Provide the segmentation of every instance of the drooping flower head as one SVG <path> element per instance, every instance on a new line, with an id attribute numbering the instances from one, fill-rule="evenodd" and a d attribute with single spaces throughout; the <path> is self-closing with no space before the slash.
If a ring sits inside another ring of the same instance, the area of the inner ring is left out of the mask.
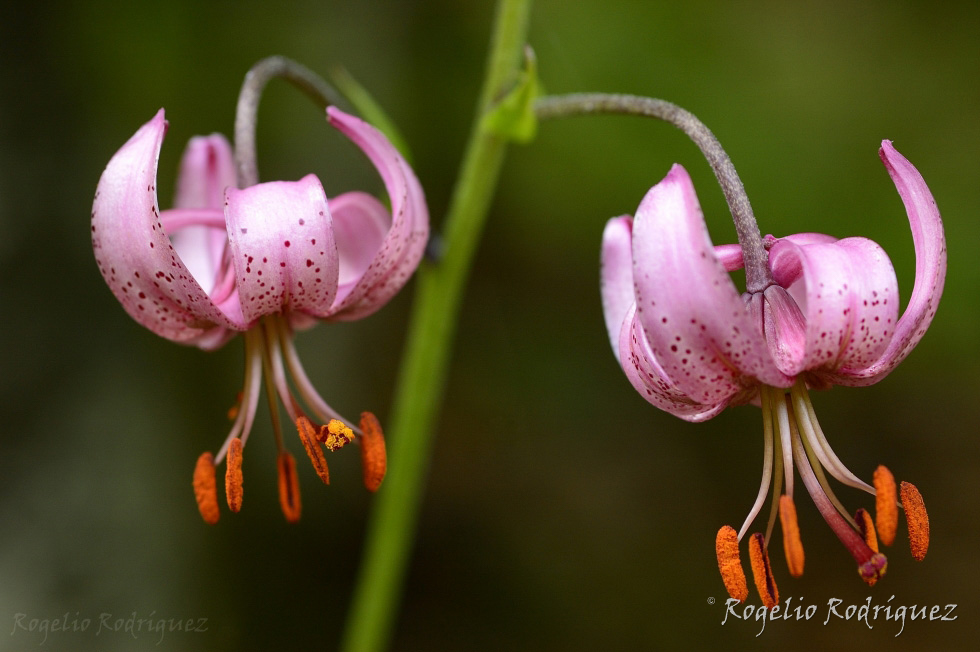
<path id="1" fill-rule="evenodd" d="M 932 321 L 942 292 L 946 266 L 946 249 L 941 217 L 921 174 L 886 140 L 878 152 L 905 205 L 912 232 L 916 258 L 916 280 L 905 312 L 899 317 L 899 292 L 894 270 L 882 247 L 863 237 L 840 239 L 810 232 L 765 240 L 765 269 L 741 297 L 728 273 L 743 267 L 743 251 L 738 245 L 712 246 L 692 183 L 679 164 L 645 196 L 634 217 L 624 216 L 608 221 L 602 243 L 602 300 L 611 345 L 633 387 L 652 405 L 690 422 L 712 419 L 727 407 L 751 402 L 762 405 L 765 449 L 763 477 L 759 495 L 739 533 L 727 525 L 719 531 L 716 544 L 719 567 L 731 597 L 744 601 L 747 589 L 737 547 L 760 510 L 774 479 L 773 506 L 766 535 L 751 535 L 749 548 L 756 585 L 767 608 L 779 601 L 768 560 L 767 545 L 777 514 L 781 519 L 787 564 L 794 577 L 802 574 L 804 558 L 793 499 L 794 465 L 823 517 L 857 561 L 860 575 L 871 585 L 885 572 L 886 559 L 878 550 L 877 538 L 889 545 L 894 537 L 897 516 L 895 483 L 885 466 L 874 473 L 874 488 L 859 479 L 843 465 L 828 444 L 809 401 L 808 388 L 872 384 L 886 376 L 914 348 Z M 905 509 L 914 557 L 923 558 L 928 544 L 928 520 L 917 488 L 902 482 L 901 503 Z M 825 471 L 841 482 L 876 495 L 876 529 L 863 509 L 852 518 L 828 486 Z"/>
<path id="2" fill-rule="evenodd" d="M 99 182 L 92 213 L 92 244 L 100 271 L 119 302 L 134 319 L 160 337 L 209 350 L 221 347 L 238 332 L 245 332 L 245 381 L 227 440 L 215 455 L 207 451 L 199 459 L 194 475 L 194 489 L 202 516 L 209 524 L 218 521 L 215 466 L 227 458 L 226 489 L 229 507 L 238 512 L 242 499 L 241 455 L 252 426 L 264 373 L 279 453 L 280 502 L 288 521 L 299 519 L 300 505 L 294 460 L 283 445 L 274 395 L 278 395 L 322 481 L 329 482 L 322 445 L 333 451 L 356 438 L 361 445 L 366 485 L 373 491 L 379 487 L 385 471 L 384 439 L 377 421 L 368 411 L 363 414 L 360 428 L 348 426 L 312 387 L 293 346 L 293 333 L 318 321 L 355 320 L 378 311 L 404 285 L 420 261 L 428 236 L 428 213 L 419 180 L 388 140 L 371 125 L 331 107 L 327 111 L 328 121 L 364 151 L 382 177 L 391 203 L 391 211 L 368 193 L 350 192 L 328 199 L 318 178 L 311 174 L 296 182 L 275 181 L 238 189 L 231 146 L 221 135 L 192 138 L 182 158 L 173 209 L 160 210 L 156 189 L 157 161 L 167 127 L 162 109 L 112 157 Z"/>

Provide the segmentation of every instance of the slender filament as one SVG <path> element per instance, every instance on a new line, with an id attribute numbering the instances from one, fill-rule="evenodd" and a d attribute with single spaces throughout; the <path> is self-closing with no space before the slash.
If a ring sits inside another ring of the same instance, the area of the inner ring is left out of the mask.
<path id="1" fill-rule="evenodd" d="M 797 435 L 793 441 L 793 451 L 797 469 L 814 503 L 824 519 L 858 563 L 858 570 L 862 577 L 870 586 L 885 573 L 887 561 L 884 556 L 871 550 L 856 528 L 852 527 L 839 513 L 827 497 L 812 470 L 801 437 Z"/>
<path id="2" fill-rule="evenodd" d="M 291 421 L 295 422 L 302 412 L 300 408 L 289 389 L 283 365 L 282 355 L 277 334 L 278 329 L 273 316 L 268 316 L 263 319 L 262 329 L 265 339 L 269 365 L 273 381 L 280 400 Z"/>
<path id="3" fill-rule="evenodd" d="M 303 367 L 293 344 L 293 339 L 289 327 L 284 318 L 276 316 L 281 347 L 284 354 L 286 365 L 294 381 L 297 390 L 304 401 L 318 418 L 324 422 L 328 422 L 332 419 L 340 420 L 351 427 L 355 434 L 361 434 L 360 429 L 333 409 L 318 393 L 309 379 Z"/>
<path id="4" fill-rule="evenodd" d="M 262 369 L 262 353 L 264 346 L 261 333 L 257 333 L 254 329 L 244 332 L 245 348 L 245 376 L 242 394 L 242 402 L 230 431 L 223 445 L 215 456 L 215 464 L 221 463 L 225 456 L 232 439 L 239 436 L 244 446 L 251 431 L 261 389 Z"/>
<path id="5" fill-rule="evenodd" d="M 782 491 L 783 475 L 783 459 L 781 438 L 774 438 L 774 445 L 773 494 L 768 522 L 765 535 L 765 542 L 768 546 L 773 531 L 778 514 L 778 507 L 779 497 Z M 765 388 L 769 393 L 769 404 L 772 414 L 772 418 L 775 422 L 775 390 Z"/>
<path id="6" fill-rule="evenodd" d="M 844 507 L 833 491 L 818 459 L 814 459 L 816 456 L 810 441 L 797 429 L 794 422 L 793 428 L 795 437 L 799 438 L 807 455 L 812 471 L 827 497 L 841 516 L 854 528 L 858 530 L 858 525 Z"/>
<path id="7" fill-rule="evenodd" d="M 799 421 L 803 427 L 804 433 L 811 444 L 814 452 L 822 465 L 841 483 L 874 495 L 876 490 L 857 477 L 844 465 L 831 448 L 820 426 L 805 386 L 800 381 L 791 389 Z"/>
<path id="8" fill-rule="evenodd" d="M 755 501 L 738 534 L 738 541 L 742 538 L 760 511 L 767 497 L 772 476 L 773 458 L 773 423 L 770 405 L 770 394 L 764 386 L 760 392 L 762 405 L 764 444 L 764 460 L 760 490 Z"/>
<path id="9" fill-rule="evenodd" d="M 772 398 L 775 405 L 776 420 L 778 424 L 782 451 L 785 482 L 785 493 L 792 498 L 793 494 L 793 458 L 791 438 L 792 434 L 786 395 L 776 390 L 772 391 L 777 395 Z"/>
<path id="10" fill-rule="evenodd" d="M 277 394 L 271 358 L 268 347 L 263 347 L 262 365 L 264 370 L 264 378 L 266 389 L 266 396 L 275 439 L 277 452 L 281 454 L 284 450 L 284 446 Z M 263 323 L 255 330 L 264 330 L 268 323 Z M 260 333 L 260 337 L 264 336 Z"/>

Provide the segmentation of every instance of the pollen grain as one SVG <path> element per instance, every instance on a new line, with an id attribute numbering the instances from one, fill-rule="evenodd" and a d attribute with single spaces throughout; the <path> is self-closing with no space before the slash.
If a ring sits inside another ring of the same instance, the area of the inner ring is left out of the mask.
<path id="1" fill-rule="evenodd" d="M 331 419 L 326 426 L 322 427 L 319 434 L 319 437 L 329 451 L 333 452 L 337 451 L 355 438 L 352 430 L 342 422 L 336 419 Z"/>

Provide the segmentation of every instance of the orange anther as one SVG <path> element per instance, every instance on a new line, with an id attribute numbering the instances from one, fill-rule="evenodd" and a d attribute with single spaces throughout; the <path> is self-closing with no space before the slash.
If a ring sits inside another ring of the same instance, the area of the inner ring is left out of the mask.
<path id="1" fill-rule="evenodd" d="M 748 596 L 748 589 L 745 575 L 740 560 L 737 532 L 730 526 L 726 525 L 719 530 L 716 536 L 716 554 L 720 573 L 727 591 L 731 597 L 741 602 L 745 601 Z"/>
<path id="2" fill-rule="evenodd" d="M 301 504 L 298 477 L 295 468 L 295 460 L 290 453 L 284 451 L 279 454 L 277 462 L 278 470 L 278 482 L 280 505 L 287 522 L 294 523 L 300 519 L 301 511 Z"/>
<path id="3" fill-rule="evenodd" d="M 922 561 L 925 557 L 928 549 L 930 532 L 928 515 L 920 493 L 913 484 L 902 481 L 901 486 L 901 500 L 905 513 L 912 556 L 918 561 Z"/>
<path id="4" fill-rule="evenodd" d="M 213 456 L 209 451 L 201 454 L 197 461 L 193 476 L 193 489 L 200 514 L 205 522 L 212 525 L 218 522 L 220 514 L 217 497 L 215 469 Z"/>
<path id="5" fill-rule="evenodd" d="M 892 474 L 884 465 L 879 465 L 873 475 L 873 481 L 876 492 L 875 508 L 876 512 L 875 520 L 878 538 L 885 545 L 891 545 L 896 535 L 898 518 L 896 484 Z"/>
<path id="6" fill-rule="evenodd" d="M 859 508 L 855 514 L 855 520 L 858 526 L 860 532 L 864 538 L 867 545 L 875 553 L 879 553 L 878 541 L 873 521 L 869 513 L 864 508 Z"/>
<path id="7" fill-rule="evenodd" d="M 241 468 L 243 451 L 243 446 L 240 438 L 236 437 L 231 440 L 228 450 L 226 461 L 225 485 L 227 502 L 231 511 L 237 513 L 241 508 L 243 497 L 243 477 Z"/>
<path id="8" fill-rule="evenodd" d="M 342 422 L 336 419 L 331 419 L 326 426 L 322 426 L 318 437 L 331 452 L 338 450 L 354 439 L 353 431 Z"/>
<path id="9" fill-rule="evenodd" d="M 784 550 L 790 575 L 794 577 L 802 576 L 804 568 L 804 551 L 801 540 L 798 524 L 797 515 L 794 502 L 790 496 L 784 494 L 780 497 L 779 506 L 779 515 L 782 529 Z"/>
<path id="10" fill-rule="evenodd" d="M 756 587 L 764 606 L 769 610 L 779 602 L 778 591 L 772 573 L 765 542 L 765 537 L 760 533 L 755 533 L 749 537 L 749 548 L 750 562 Z"/>
<path id="11" fill-rule="evenodd" d="M 372 412 L 362 412 L 360 424 L 362 432 L 360 440 L 364 484 L 368 490 L 374 492 L 379 488 L 386 474 L 386 448 L 383 434 L 380 423 Z"/>
<path id="12" fill-rule="evenodd" d="M 296 419 L 296 424 L 299 434 L 300 439 L 311 461 L 316 472 L 324 484 L 329 484 L 329 473 L 327 463 L 319 442 L 317 438 L 317 430 L 309 419 L 305 416 L 301 416 Z"/>

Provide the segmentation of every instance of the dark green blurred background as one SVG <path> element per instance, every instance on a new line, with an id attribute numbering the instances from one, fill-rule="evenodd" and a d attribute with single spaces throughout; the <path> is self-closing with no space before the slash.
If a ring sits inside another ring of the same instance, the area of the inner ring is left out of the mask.
<path id="1" fill-rule="evenodd" d="M 721 194 L 693 145 L 671 127 L 634 118 L 581 118 L 543 126 L 535 144 L 511 149 L 465 301 L 420 529 L 394 641 L 395 650 L 609 650 L 703 648 L 969 649 L 980 628 L 978 542 L 978 245 L 980 241 L 980 6 L 975 2 L 706 2 L 541 2 L 535 4 L 530 35 L 547 92 L 629 92 L 667 98 L 694 111 L 715 131 L 738 167 L 765 233 L 812 231 L 872 237 L 890 253 L 906 300 L 915 274 L 912 242 L 902 205 L 876 154 L 879 141 L 889 137 L 925 176 L 944 216 L 949 244 L 949 272 L 942 306 L 925 340 L 896 372 L 871 389 L 839 388 L 812 396 L 825 431 L 844 462 L 865 479 L 879 462 L 919 486 L 930 509 L 934 542 L 925 563 L 911 561 L 903 533 L 891 551 L 888 576 L 870 591 L 855 575 L 854 565 L 808 500 L 797 500 L 808 561 L 806 576 L 792 581 L 779 554 L 772 558 L 782 596 L 820 607 L 812 622 L 758 623 L 721 624 L 725 594 L 714 563 L 713 538 L 720 524 L 740 524 L 756 493 L 761 465 L 761 421 L 757 408 L 737 408 L 705 424 L 691 425 L 657 411 L 631 390 L 609 349 L 600 310 L 597 261 L 601 230 L 607 218 L 631 211 L 676 160 L 691 172 L 716 243 L 735 239 Z M 355 452 L 333 456 L 333 486 L 324 489 L 306 464 L 300 465 L 305 515 L 299 526 L 286 525 L 277 507 L 272 429 L 262 408 L 245 459 L 247 495 L 243 512 L 206 528 L 195 510 L 189 479 L 197 455 L 220 446 L 242 371 L 239 339 L 213 355 L 171 344 L 136 326 L 113 299 L 92 261 L 88 224 L 94 186 L 111 155 L 162 105 L 171 124 L 161 161 L 159 187 L 167 207 L 179 154 L 190 135 L 231 130 L 236 92 L 246 70 L 260 57 L 284 53 L 321 72 L 343 63 L 383 104 L 409 141 L 436 226 L 441 220 L 474 109 L 493 11 L 491 2 L 170 2 L 143 4 L 96 2 L 1 5 L 0 24 L 0 650 L 212 650 L 335 649 L 347 608 L 371 500 L 362 489 Z M 320 326 L 297 340 L 307 367 L 323 394 L 346 415 L 371 408 L 386 422 L 412 288 L 363 323 Z M 265 180 L 318 173 L 330 195 L 353 188 L 382 189 L 367 163 L 294 90 L 275 82 L 262 102 L 258 165 Z M 886 604 L 958 604 L 956 622 L 905 622 L 890 622 L 824 621 L 827 602 Z M 126 618 L 207 618 L 208 632 L 138 636 L 96 630 L 101 613 Z M 54 619 L 94 619 L 89 632 L 38 634 L 15 629 L 15 617 Z M 851 509 L 871 501 L 843 488 L 838 493 Z"/>

